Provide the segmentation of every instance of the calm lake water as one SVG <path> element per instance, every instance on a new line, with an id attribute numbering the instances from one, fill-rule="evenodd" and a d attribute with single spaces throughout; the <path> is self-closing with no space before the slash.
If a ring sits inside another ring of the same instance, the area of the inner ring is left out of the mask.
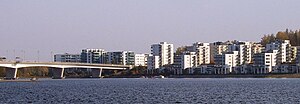
<path id="1" fill-rule="evenodd" d="M 261 103 L 265 104 L 274 103 L 300 103 L 300 79 L 255 79 L 249 78 L 251 79 L 65 79 L 61 80 L 41 79 L 37 82 L 0 82 L 0 103 L 34 103 L 38 104 L 49 103 L 111 103 L 123 103 L 127 104 L 138 103 L 200 103 L 242 103 L 246 104 Z"/>

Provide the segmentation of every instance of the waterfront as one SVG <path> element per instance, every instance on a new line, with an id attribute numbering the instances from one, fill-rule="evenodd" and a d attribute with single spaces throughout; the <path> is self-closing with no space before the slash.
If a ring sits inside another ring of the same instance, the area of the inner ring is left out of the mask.
<path id="1" fill-rule="evenodd" d="M 169 78 L 165 79 L 65 79 L 61 80 L 45 79 L 41 79 L 37 82 L 0 82 L 0 103 L 250 103 L 300 103 L 299 94 L 300 96 L 300 79 L 285 79 L 267 78 L 263 79 L 249 78 L 225 78 L 221 79 L 215 78 L 211 79 L 204 78 L 200 79 L 192 78 L 174 79 Z"/>

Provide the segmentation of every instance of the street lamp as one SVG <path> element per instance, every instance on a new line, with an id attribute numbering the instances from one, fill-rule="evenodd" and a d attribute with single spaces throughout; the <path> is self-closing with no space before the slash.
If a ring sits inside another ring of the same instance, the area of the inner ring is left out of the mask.
<path id="1" fill-rule="evenodd" d="M 40 58 L 40 51 L 38 49 L 37 53 L 38 55 L 37 59 L 38 57 L 37 61 L 39 62 Z"/>

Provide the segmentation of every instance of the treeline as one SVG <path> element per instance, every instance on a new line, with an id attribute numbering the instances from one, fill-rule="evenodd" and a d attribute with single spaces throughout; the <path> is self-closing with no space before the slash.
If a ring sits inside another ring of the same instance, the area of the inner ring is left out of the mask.
<path id="1" fill-rule="evenodd" d="M 286 31 L 281 31 L 274 35 L 275 34 L 268 34 L 264 35 L 261 39 L 261 44 L 264 45 L 269 44 L 267 43 L 273 42 L 278 39 L 279 40 L 290 40 L 290 44 L 293 46 L 299 46 L 300 44 L 300 31 L 298 30 L 294 31 L 286 29 Z"/>
<path id="2" fill-rule="evenodd" d="M 24 78 L 35 77 L 49 77 L 49 74 L 51 74 L 48 69 L 47 67 L 34 67 L 30 68 L 22 68 L 18 69 L 17 76 L 18 77 Z M 6 68 L 0 68 L 0 77 L 5 77 L 6 72 Z"/>
<path id="3" fill-rule="evenodd" d="M 53 76 L 53 70 L 57 70 L 55 68 L 41 67 L 30 67 L 28 68 L 19 68 L 17 73 L 17 77 L 22 78 L 29 78 L 34 77 L 43 78 L 47 77 L 50 78 Z M 114 76 L 143 76 L 147 74 L 147 67 L 145 66 L 137 66 L 130 70 L 119 71 L 117 70 L 103 70 L 103 71 L 102 75 L 107 77 Z M 93 74 L 86 69 L 82 69 L 78 68 L 79 69 L 73 68 L 71 69 L 65 69 L 64 76 L 72 78 L 84 78 L 89 77 Z M 7 68 L 0 67 L 0 78 L 1 78 L 5 77 L 6 71 Z"/>

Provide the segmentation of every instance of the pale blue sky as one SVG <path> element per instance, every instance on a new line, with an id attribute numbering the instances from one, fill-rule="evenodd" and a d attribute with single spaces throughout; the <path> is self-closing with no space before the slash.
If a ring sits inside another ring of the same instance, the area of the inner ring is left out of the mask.
<path id="1" fill-rule="evenodd" d="M 82 48 L 102 48 L 108 51 L 121 50 L 130 50 L 139 53 L 150 52 L 150 45 L 162 41 L 173 43 L 176 47 L 184 45 L 189 45 L 195 42 L 207 42 L 231 40 L 259 41 L 263 34 L 267 34 L 285 30 L 287 28 L 294 29 L 300 29 L 300 0 L 0 0 L 0 32 L 1 36 L 0 49 L 0 56 L 6 56 L 11 59 L 14 55 L 13 49 L 16 56 L 24 57 L 28 60 L 37 60 L 38 55 L 33 55 L 40 51 L 40 61 L 47 61 L 51 60 L 51 51 L 54 53 L 79 53 Z"/>

